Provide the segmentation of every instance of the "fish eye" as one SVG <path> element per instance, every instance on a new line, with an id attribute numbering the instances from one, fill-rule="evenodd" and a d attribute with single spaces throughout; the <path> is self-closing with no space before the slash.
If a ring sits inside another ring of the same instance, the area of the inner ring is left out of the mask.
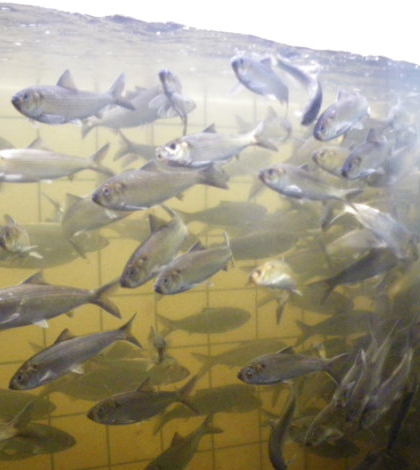
<path id="1" fill-rule="evenodd" d="M 27 92 L 25 93 L 24 93 L 22 98 L 23 98 L 24 101 L 29 101 L 30 97 L 29 93 Z"/>
<path id="2" fill-rule="evenodd" d="M 131 266 L 127 271 L 128 276 L 131 277 L 135 277 L 137 274 L 137 269 L 133 266 Z"/>
<path id="3" fill-rule="evenodd" d="M 173 142 L 168 145 L 169 149 L 174 150 L 176 150 L 177 146 L 178 145 L 174 142 Z"/>
<path id="4" fill-rule="evenodd" d="M 250 366 L 245 372 L 245 376 L 249 379 L 251 379 L 253 376 L 253 370 Z"/>

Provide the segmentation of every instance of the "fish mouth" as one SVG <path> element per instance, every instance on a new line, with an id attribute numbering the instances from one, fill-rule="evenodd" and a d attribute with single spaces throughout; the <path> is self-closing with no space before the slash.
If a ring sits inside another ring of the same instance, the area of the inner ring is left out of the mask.
<path id="1" fill-rule="evenodd" d="M 14 95 L 11 100 L 12 103 L 15 108 L 19 111 L 21 111 L 21 101 L 19 96 L 18 95 Z"/>

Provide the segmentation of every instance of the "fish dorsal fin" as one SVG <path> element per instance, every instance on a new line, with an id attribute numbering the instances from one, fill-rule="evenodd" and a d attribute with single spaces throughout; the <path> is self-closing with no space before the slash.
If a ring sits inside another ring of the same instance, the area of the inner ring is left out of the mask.
<path id="1" fill-rule="evenodd" d="M 82 197 L 69 193 L 67 193 L 65 199 L 65 205 L 66 209 L 68 209 L 72 207 L 77 203 L 83 199 Z"/>
<path id="2" fill-rule="evenodd" d="M 175 432 L 171 441 L 170 447 L 174 446 L 178 444 L 183 441 L 183 437 L 177 432 Z"/>
<path id="3" fill-rule="evenodd" d="M 196 251 L 200 251 L 205 249 L 204 245 L 198 239 L 198 241 L 194 243 L 190 249 L 189 248 L 188 253 Z"/>
<path id="4" fill-rule="evenodd" d="M 57 83 L 57 86 L 68 89 L 72 90 L 77 91 L 77 88 L 74 82 L 70 72 L 69 70 L 66 70 L 60 77 Z"/>
<path id="5" fill-rule="evenodd" d="M 156 232 L 163 227 L 166 223 L 167 222 L 158 217 L 152 214 L 149 214 L 149 224 L 151 233 L 155 233 Z"/>
<path id="6" fill-rule="evenodd" d="M 265 57 L 267 58 L 263 58 L 260 62 L 262 64 L 268 67 L 271 67 L 272 66 L 272 62 L 270 58 L 271 57 Z"/>
<path id="7" fill-rule="evenodd" d="M 4 220 L 6 224 L 16 224 L 16 221 L 8 214 L 4 214 Z"/>
<path id="8" fill-rule="evenodd" d="M 373 128 L 371 128 L 368 132 L 366 139 L 366 142 L 374 143 L 378 143 L 379 139 L 376 130 Z"/>
<path id="9" fill-rule="evenodd" d="M 140 385 L 137 390 L 137 391 L 146 392 L 154 392 L 154 389 L 151 383 L 150 382 L 150 377 L 147 377 Z"/>
<path id="10" fill-rule="evenodd" d="M 42 272 L 37 272 L 37 273 L 31 276 L 21 283 L 24 284 L 33 284 L 44 285 L 48 285 L 48 283 L 44 280 Z"/>
<path id="11" fill-rule="evenodd" d="M 284 354 L 285 353 L 290 354 L 294 354 L 294 351 L 293 346 L 288 346 L 281 349 L 276 353 L 280 354 Z"/>
<path id="12" fill-rule="evenodd" d="M 30 149 L 49 150 L 40 137 L 38 137 L 30 143 L 27 148 Z"/>
<path id="13" fill-rule="evenodd" d="M 71 339 L 75 337 L 71 334 L 68 328 L 67 328 L 63 330 L 56 339 L 54 343 L 52 344 L 58 344 Z"/>
<path id="14" fill-rule="evenodd" d="M 212 124 L 205 128 L 202 132 L 205 133 L 217 133 L 216 128 L 214 123 L 212 123 Z"/>

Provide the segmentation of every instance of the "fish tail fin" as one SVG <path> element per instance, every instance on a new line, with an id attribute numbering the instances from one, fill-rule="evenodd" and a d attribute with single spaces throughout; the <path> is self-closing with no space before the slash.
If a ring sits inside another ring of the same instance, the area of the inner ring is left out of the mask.
<path id="1" fill-rule="evenodd" d="M 120 137 L 120 147 L 118 151 L 116 152 L 113 160 L 115 161 L 119 159 L 128 154 L 133 153 L 133 145 L 131 141 L 120 131 L 118 133 Z"/>
<path id="2" fill-rule="evenodd" d="M 102 161 L 109 150 L 110 144 L 108 143 L 103 146 L 93 154 L 90 158 L 91 164 L 91 168 L 96 171 L 98 171 L 105 174 L 111 176 L 115 174 L 109 169 L 102 165 Z"/>
<path id="3" fill-rule="evenodd" d="M 118 77 L 109 90 L 109 94 L 110 93 L 114 99 L 115 104 L 130 110 L 135 110 L 135 108 L 131 102 L 125 98 L 122 97 L 122 93 L 124 89 L 125 85 L 125 74 L 121 73 Z"/>
<path id="4" fill-rule="evenodd" d="M 8 424 L 16 430 L 22 429 L 26 427 L 26 425 L 30 422 L 32 415 L 32 410 L 38 398 L 29 401 L 25 405 L 19 412 Z"/>
<path id="5" fill-rule="evenodd" d="M 278 151 L 278 148 L 267 138 L 264 135 L 265 128 L 264 121 L 260 121 L 252 132 L 253 139 L 253 143 L 258 146 L 271 150 L 276 151 Z"/>
<path id="6" fill-rule="evenodd" d="M 189 402 L 188 398 L 198 379 L 198 375 L 194 375 L 179 391 L 179 401 L 185 406 L 190 409 L 193 413 L 198 415 L 199 411 Z"/>
<path id="7" fill-rule="evenodd" d="M 156 318 L 158 319 L 161 324 L 165 327 L 165 329 L 161 334 L 161 336 L 165 337 L 171 332 L 175 330 L 176 330 L 176 326 L 174 322 L 166 317 L 163 316 L 157 313 L 155 313 Z"/>
<path id="8" fill-rule="evenodd" d="M 123 340 L 127 341 L 140 348 L 143 349 L 143 348 L 139 341 L 135 338 L 131 332 L 131 328 L 133 323 L 136 316 L 136 314 L 134 314 L 129 321 L 119 328 L 118 331 L 121 332 Z"/>
<path id="9" fill-rule="evenodd" d="M 212 186 L 224 189 L 228 189 L 227 183 L 229 176 L 224 170 L 213 165 L 209 165 L 201 170 L 200 174 L 202 178 L 202 183 Z"/>
<path id="10" fill-rule="evenodd" d="M 118 285 L 118 281 L 112 281 L 112 282 L 100 287 L 93 291 L 92 301 L 90 302 L 98 306 L 117 318 L 121 318 L 120 312 L 117 306 L 107 297 L 110 291 L 114 290 Z"/>
<path id="11" fill-rule="evenodd" d="M 209 414 L 206 418 L 202 424 L 204 434 L 211 434 L 222 433 L 223 431 L 221 428 L 217 427 L 212 424 L 213 414 Z"/>
<path id="12" fill-rule="evenodd" d="M 167 421 L 166 414 L 162 414 L 164 415 L 161 415 L 159 420 L 156 423 L 153 429 L 153 433 L 154 435 L 158 433 L 163 427 Z"/>
<path id="13" fill-rule="evenodd" d="M 349 353 L 345 352 L 326 360 L 325 365 L 326 363 L 326 367 L 325 370 L 336 384 L 340 384 L 342 378 L 338 375 L 336 373 L 333 369 L 336 363 L 348 357 Z"/>
<path id="14" fill-rule="evenodd" d="M 298 346 L 308 339 L 312 334 L 312 330 L 311 326 L 305 324 L 305 323 L 298 319 L 295 320 L 295 321 L 297 325 L 302 332 L 301 336 L 298 338 L 294 346 L 296 347 Z"/>

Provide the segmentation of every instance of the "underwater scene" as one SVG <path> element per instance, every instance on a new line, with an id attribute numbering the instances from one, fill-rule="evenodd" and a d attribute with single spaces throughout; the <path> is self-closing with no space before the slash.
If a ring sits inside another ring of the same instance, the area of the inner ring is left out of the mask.
<path id="1" fill-rule="evenodd" d="M 245 35 L 198 30 L 173 23 L 147 23 L 121 16 L 100 18 L 2 2 L 0 6 L 0 338 L 0 470 L 47 470 L 216 470 L 420 469 L 420 394 L 418 390 L 420 326 L 420 177 L 420 71 L 417 65 L 381 57 L 299 48 Z"/>

